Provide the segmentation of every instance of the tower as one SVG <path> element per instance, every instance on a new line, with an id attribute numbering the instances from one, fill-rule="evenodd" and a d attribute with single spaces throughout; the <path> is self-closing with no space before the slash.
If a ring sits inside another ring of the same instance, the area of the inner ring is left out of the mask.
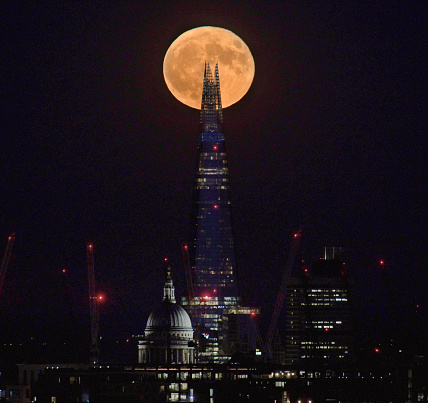
<path id="1" fill-rule="evenodd" d="M 194 295 L 193 299 L 183 298 L 182 305 L 186 307 L 192 318 L 198 341 L 198 357 L 201 362 L 221 362 L 226 360 L 231 353 L 228 336 L 227 314 L 236 311 L 240 304 L 237 281 L 229 188 L 229 176 L 223 129 L 223 120 L 218 67 L 216 63 L 214 77 L 208 64 L 206 64 L 204 78 L 200 117 L 198 156 L 192 203 L 193 235 L 190 250 L 190 263 L 192 267 L 193 287 Z"/>

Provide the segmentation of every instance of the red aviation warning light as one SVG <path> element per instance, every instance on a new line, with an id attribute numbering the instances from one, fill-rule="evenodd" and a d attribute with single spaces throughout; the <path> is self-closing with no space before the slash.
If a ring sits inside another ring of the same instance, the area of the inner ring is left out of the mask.
<path id="1" fill-rule="evenodd" d="M 1 293 L 2 287 L 4 282 L 6 271 L 7 270 L 15 238 L 15 234 L 13 233 L 9 235 L 7 244 L 3 258 L 1 262 L 0 271 L 0 295 Z"/>
<path id="2" fill-rule="evenodd" d="M 217 145 L 214 145 L 213 148 L 214 151 L 217 151 L 218 148 Z"/>
<path id="3" fill-rule="evenodd" d="M 95 283 L 94 262 L 94 257 L 93 244 L 89 242 L 87 244 L 87 257 L 88 275 L 89 289 L 90 311 L 91 333 L 91 337 L 90 360 L 91 364 L 98 364 L 99 352 L 98 336 L 99 330 L 99 316 L 98 297 L 95 292 L 96 287 Z"/>
<path id="4" fill-rule="evenodd" d="M 216 204 L 212 207 L 214 207 L 214 209 L 218 209 L 218 205 Z"/>

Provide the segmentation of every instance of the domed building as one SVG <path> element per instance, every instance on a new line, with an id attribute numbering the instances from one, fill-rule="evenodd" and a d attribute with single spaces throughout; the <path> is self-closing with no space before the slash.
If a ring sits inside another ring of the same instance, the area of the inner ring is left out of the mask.
<path id="1" fill-rule="evenodd" d="M 139 341 L 138 350 L 138 362 L 142 364 L 164 364 L 168 363 L 183 364 L 191 364 L 195 362 L 195 351 L 193 339 L 193 330 L 191 320 L 188 314 L 181 306 L 177 305 L 175 297 L 175 290 L 171 276 L 171 270 L 168 266 L 166 273 L 166 277 L 163 300 L 159 308 L 155 309 L 150 315 L 148 319 L 143 338 Z"/>

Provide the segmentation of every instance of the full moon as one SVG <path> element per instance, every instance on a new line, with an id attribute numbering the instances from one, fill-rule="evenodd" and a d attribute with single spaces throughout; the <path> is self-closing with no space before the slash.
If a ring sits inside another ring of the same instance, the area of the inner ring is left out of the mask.
<path id="1" fill-rule="evenodd" d="M 180 35 L 171 45 L 167 51 L 164 59 L 163 68 L 164 78 L 168 88 L 177 99 L 186 105 L 199 110 L 201 105 L 205 61 L 209 63 L 213 74 L 216 62 L 218 62 L 222 106 L 225 108 L 239 101 L 248 91 L 253 81 L 255 70 L 255 63 L 249 48 L 242 39 L 229 30 L 217 27 L 205 26 L 187 31 Z"/>

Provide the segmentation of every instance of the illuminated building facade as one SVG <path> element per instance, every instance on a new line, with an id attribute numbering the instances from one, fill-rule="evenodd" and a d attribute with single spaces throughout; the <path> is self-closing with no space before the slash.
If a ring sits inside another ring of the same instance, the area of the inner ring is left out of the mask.
<path id="1" fill-rule="evenodd" d="M 230 346 L 228 346 L 228 321 L 223 314 L 229 309 L 239 307 L 240 303 L 238 293 L 229 190 L 229 177 L 224 135 L 222 127 L 223 120 L 218 69 L 216 64 L 214 78 L 208 63 L 205 70 L 200 118 L 200 126 L 197 167 L 192 204 L 193 236 L 190 252 L 190 264 L 192 268 L 193 297 L 183 298 L 182 305 L 190 312 L 198 341 L 198 356 L 200 362 L 224 362 L 230 355 Z"/>
<path id="2" fill-rule="evenodd" d="M 292 277 L 288 284 L 286 298 L 286 327 L 285 364 L 291 365 L 332 364 L 344 364 L 353 362 L 355 357 L 354 350 L 354 332 L 349 287 L 344 270 L 344 264 L 341 258 L 342 248 L 326 248 L 325 257 L 313 264 L 311 270 L 300 277 Z"/>
<path id="3" fill-rule="evenodd" d="M 171 271 L 169 265 L 166 272 L 163 301 L 161 305 L 151 313 L 148 319 L 144 334 L 144 336 L 140 338 L 138 346 L 138 362 L 141 364 L 192 364 L 195 360 L 195 355 L 193 339 L 193 332 L 191 320 L 187 312 L 180 306 L 176 303 L 175 294 L 175 290 L 171 276 Z"/>

